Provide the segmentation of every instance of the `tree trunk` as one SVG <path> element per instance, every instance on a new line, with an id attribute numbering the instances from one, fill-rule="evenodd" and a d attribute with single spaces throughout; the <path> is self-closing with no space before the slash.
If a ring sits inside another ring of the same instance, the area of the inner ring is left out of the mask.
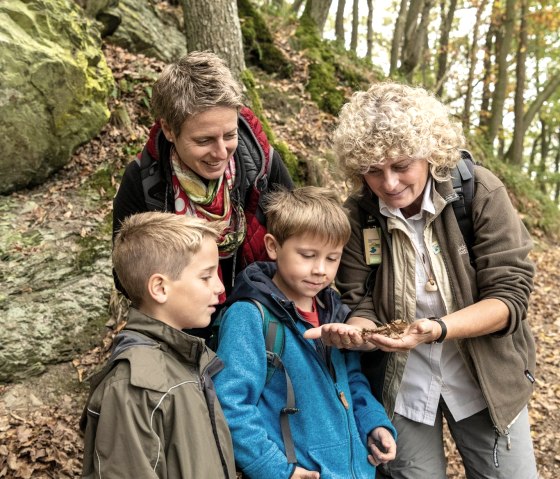
<path id="1" fill-rule="evenodd" d="M 554 199 L 556 204 L 558 205 L 560 201 L 560 128 L 557 133 L 557 139 L 558 145 L 555 158 L 555 166 L 554 170 L 555 176 L 555 188 Z"/>
<path id="2" fill-rule="evenodd" d="M 336 13 L 335 26 L 335 36 L 337 41 L 344 45 L 345 45 L 345 40 L 344 17 L 344 13 L 346 2 L 346 0 L 338 0 L 338 4 Z"/>
<path id="3" fill-rule="evenodd" d="M 550 135 L 549 135 L 546 121 L 541 118 L 541 141 L 540 162 L 537 171 L 537 183 L 539 186 L 540 191 L 546 194 L 546 169 L 546 162 L 548 155 L 550 140 Z"/>
<path id="4" fill-rule="evenodd" d="M 332 1 L 333 0 L 306 0 L 305 8 L 303 14 L 309 17 L 316 24 L 319 34 L 322 38 L 324 28 L 328 15 Z"/>
<path id="5" fill-rule="evenodd" d="M 373 0 L 367 0 L 368 13 L 367 20 L 367 35 L 366 39 L 367 43 L 367 48 L 366 57 L 368 60 L 372 60 L 373 42 Z"/>
<path id="6" fill-rule="evenodd" d="M 430 10 L 433 4 L 433 0 L 411 0 L 406 22 L 405 27 L 405 37 L 403 49 L 401 56 L 401 71 L 410 83 L 411 83 L 413 74 L 419 63 L 425 45 L 428 30 Z M 420 13 L 420 19 L 418 18 Z"/>
<path id="7" fill-rule="evenodd" d="M 514 165 L 521 166 L 523 161 L 523 149 L 525 130 L 523 125 L 524 117 L 524 97 L 526 74 L 526 64 L 528 37 L 526 16 L 527 10 L 527 0 L 520 0 L 520 15 L 521 19 L 517 52 L 516 73 L 516 85 L 514 105 L 514 110 L 515 118 L 512 144 L 505 159 Z"/>
<path id="8" fill-rule="evenodd" d="M 478 39 L 482 13 L 486 5 L 488 0 L 482 0 L 477 9 L 472 41 L 469 49 L 468 58 L 468 71 L 467 88 L 465 96 L 465 104 L 462 117 L 463 128 L 468 129 L 470 126 L 470 120 L 474 83 L 474 79 L 477 62 L 476 54 L 478 50 Z"/>
<path id="9" fill-rule="evenodd" d="M 443 80 L 447 74 L 447 65 L 449 49 L 449 37 L 453 21 L 457 3 L 457 0 L 450 0 L 447 12 L 445 14 L 445 0 L 442 0 L 440 4 L 441 6 L 441 17 L 440 40 L 437 64 L 437 69 L 436 82 L 438 86 L 436 93 L 440 98 L 443 93 Z"/>
<path id="10" fill-rule="evenodd" d="M 495 72 L 495 68 L 492 61 L 496 48 L 497 37 L 499 36 L 498 23 L 500 0 L 494 0 L 492 7 L 491 19 L 486 38 L 484 50 L 483 71 L 483 87 L 480 111 L 479 122 L 480 127 L 484 129 L 488 128 L 490 113 L 490 106 L 491 92 L 490 87 L 493 82 Z"/>
<path id="11" fill-rule="evenodd" d="M 359 0 L 353 0 L 352 17 L 352 28 L 351 35 L 350 50 L 356 53 L 357 49 L 358 40 L 359 20 Z"/>
<path id="12" fill-rule="evenodd" d="M 503 122 L 505 100 L 507 95 L 508 79 L 508 56 L 510 52 L 513 36 L 516 7 L 516 0 L 506 0 L 503 24 L 503 32 L 502 41 L 496 55 L 497 61 L 497 79 L 492 97 L 492 104 L 487 139 L 488 143 L 492 145 L 499 132 Z"/>
<path id="13" fill-rule="evenodd" d="M 298 15 L 304 0 L 294 0 L 293 4 L 292 5 L 292 11 L 297 15 Z"/>
<path id="14" fill-rule="evenodd" d="M 404 30 L 407 14 L 408 0 L 401 0 L 399 11 L 391 44 L 390 61 L 390 69 L 389 76 L 393 76 L 399 66 L 398 63 L 400 56 L 401 47 L 403 43 Z"/>
<path id="15" fill-rule="evenodd" d="M 183 6 L 185 25 L 185 32 L 188 51 L 201 50 L 208 50 L 215 53 L 226 61 L 235 77 L 239 79 L 241 73 L 245 68 L 241 30 L 239 20 L 236 0 L 183 0 Z"/>

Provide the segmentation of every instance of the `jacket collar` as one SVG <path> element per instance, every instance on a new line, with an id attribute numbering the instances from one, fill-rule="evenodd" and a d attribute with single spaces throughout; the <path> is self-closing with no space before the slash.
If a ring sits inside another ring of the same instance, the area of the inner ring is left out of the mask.
<path id="1" fill-rule="evenodd" d="M 172 350 L 179 356 L 189 363 L 194 364 L 199 364 L 202 354 L 208 350 L 203 339 L 193 336 L 171 327 L 164 323 L 148 316 L 135 308 L 131 307 L 129 311 L 127 324 L 125 329 L 138 332 L 157 341 L 162 350 Z"/>

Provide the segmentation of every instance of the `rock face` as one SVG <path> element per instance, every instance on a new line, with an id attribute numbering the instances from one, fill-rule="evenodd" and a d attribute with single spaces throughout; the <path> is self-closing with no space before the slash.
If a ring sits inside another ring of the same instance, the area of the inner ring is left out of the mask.
<path id="1" fill-rule="evenodd" d="M 185 35 L 180 30 L 180 25 L 176 16 L 147 0 L 119 0 L 118 5 L 99 12 L 96 16 L 100 21 L 104 21 L 103 14 L 107 19 L 116 12 L 120 13 L 121 23 L 113 34 L 107 37 L 107 41 L 133 52 L 156 58 L 168 63 L 176 60 L 187 52 Z"/>
<path id="2" fill-rule="evenodd" d="M 113 79 L 100 46 L 99 33 L 85 17 L 82 10 L 71 0 L 1 0 L 0 5 L 0 112 L 0 127 L 3 151 L 0 157 L 0 193 L 6 193 L 30 185 L 40 184 L 52 173 L 67 163 L 76 147 L 97 135 L 109 118 L 107 100 L 113 86 Z"/>
<path id="3" fill-rule="evenodd" d="M 111 238 L 109 213 L 99 214 L 91 205 L 99 199 L 99 194 L 85 183 L 79 191 L 62 190 L 58 193 L 45 194 L 44 187 L 57 192 L 58 186 L 46 182 L 42 191 L 28 192 L 25 197 L 20 195 L 0 196 L 0 281 L 3 285 L 0 294 L 0 384 L 29 377 L 43 372 L 47 365 L 69 360 L 98 342 L 104 330 L 103 326 L 109 318 L 108 304 L 112 288 L 111 261 Z"/>

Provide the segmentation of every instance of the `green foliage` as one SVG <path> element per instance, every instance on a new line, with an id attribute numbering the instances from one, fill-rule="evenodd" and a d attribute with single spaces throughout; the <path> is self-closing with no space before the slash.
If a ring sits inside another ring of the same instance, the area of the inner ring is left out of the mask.
<path id="1" fill-rule="evenodd" d="M 322 40 L 315 24 L 311 19 L 303 15 L 299 23 L 293 43 L 294 47 L 300 50 L 304 50 L 306 55 L 311 61 L 309 68 L 309 78 L 306 87 L 312 98 L 323 111 L 336 115 L 346 100 L 346 88 L 353 90 L 360 90 L 367 89 L 373 78 L 380 78 L 382 74 L 380 70 L 374 71 L 370 62 L 360 59 L 354 54 L 345 50 L 338 42 Z"/>
<path id="2" fill-rule="evenodd" d="M 301 184 L 302 180 L 298 165 L 298 159 L 289 149 L 285 143 L 277 140 L 266 118 L 263 113 L 263 108 L 261 100 L 257 91 L 254 77 L 250 70 L 245 70 L 242 74 L 242 81 L 246 88 L 246 94 L 248 98 L 248 102 L 254 112 L 261 121 L 264 130 L 271 144 L 280 154 L 292 178 L 296 184 Z"/>
<path id="3" fill-rule="evenodd" d="M 534 235 L 540 236 L 542 232 L 550 238 L 558 239 L 560 235 L 560 213 L 556 204 L 537 187 L 536 183 L 517 167 L 507 163 L 501 159 L 495 157 L 490 148 L 483 145 L 472 137 L 469 141 L 473 148 L 472 152 L 476 161 L 490 170 L 500 178 L 506 187 L 513 204 L 518 211 L 527 229 Z"/>
<path id="4" fill-rule="evenodd" d="M 238 0 L 238 14 L 240 18 L 244 49 L 244 54 L 246 62 L 250 65 L 256 66 L 271 74 L 274 74 L 281 78 L 290 78 L 293 72 L 293 66 L 281 51 L 276 47 L 271 33 L 263 17 L 259 12 L 252 4 L 250 0 Z"/>

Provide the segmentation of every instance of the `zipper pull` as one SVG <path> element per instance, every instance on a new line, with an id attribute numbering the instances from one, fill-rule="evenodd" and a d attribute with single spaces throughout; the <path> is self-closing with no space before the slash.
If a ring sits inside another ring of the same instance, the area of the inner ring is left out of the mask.
<path id="1" fill-rule="evenodd" d="M 349 408 L 349 404 L 347 400 L 343 391 L 340 391 L 338 395 L 341 402 L 346 410 L 350 409 Z"/>
<path id="2" fill-rule="evenodd" d="M 511 441 L 509 429 L 507 429 L 505 433 L 506 438 L 507 442 L 507 450 L 511 450 Z"/>

